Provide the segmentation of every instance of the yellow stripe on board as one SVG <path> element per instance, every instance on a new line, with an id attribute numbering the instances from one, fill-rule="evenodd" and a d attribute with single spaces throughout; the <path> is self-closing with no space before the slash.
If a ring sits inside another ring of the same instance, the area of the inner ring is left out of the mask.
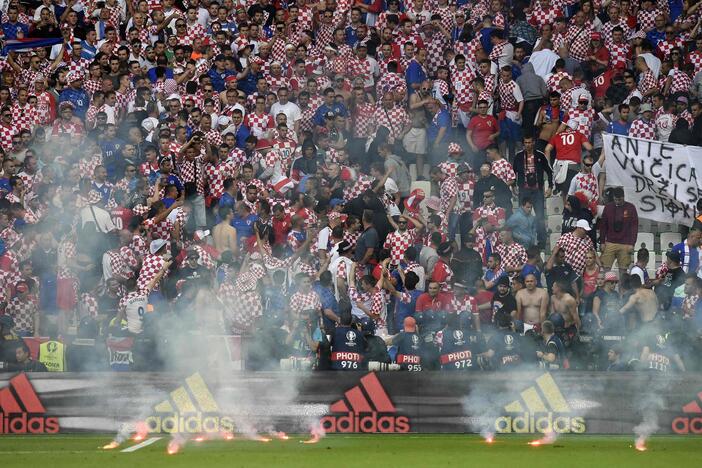
<path id="1" fill-rule="evenodd" d="M 218 412 L 219 408 L 206 384 L 199 373 L 196 373 L 186 379 L 186 383 L 193 394 L 198 405 L 199 405 L 202 412 Z"/>
<path id="2" fill-rule="evenodd" d="M 195 413 L 198 411 L 184 387 L 181 387 L 171 392 L 171 397 L 175 403 L 177 408 L 180 413 Z"/>
<path id="3" fill-rule="evenodd" d="M 525 402 L 530 413 L 534 413 L 539 412 L 546 412 L 548 411 L 543 401 L 538 394 L 535 387 L 530 387 L 521 392 L 521 397 Z"/>
<path id="4" fill-rule="evenodd" d="M 568 412 L 571 410 L 568 404 L 551 375 L 547 373 L 536 379 L 537 384 L 543 393 L 552 410 L 558 412 Z"/>

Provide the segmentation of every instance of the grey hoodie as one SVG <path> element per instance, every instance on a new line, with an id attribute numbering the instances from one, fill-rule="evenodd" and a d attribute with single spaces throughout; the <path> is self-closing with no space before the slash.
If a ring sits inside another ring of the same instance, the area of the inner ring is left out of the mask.
<path id="1" fill-rule="evenodd" d="M 518 77 L 516 81 L 520 88 L 523 95 L 524 100 L 527 101 L 539 99 L 542 99 L 548 96 L 548 92 L 546 84 L 543 78 L 535 74 L 533 64 L 531 63 L 527 63 L 522 66 L 522 74 Z"/>

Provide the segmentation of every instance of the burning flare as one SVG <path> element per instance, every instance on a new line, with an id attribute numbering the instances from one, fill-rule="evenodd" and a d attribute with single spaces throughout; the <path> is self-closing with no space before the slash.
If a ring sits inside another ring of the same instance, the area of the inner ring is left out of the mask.
<path id="1" fill-rule="evenodd" d="M 202 442 L 206 440 L 205 436 L 200 435 L 200 436 L 195 437 L 194 440 L 196 442 Z"/>
<path id="2" fill-rule="evenodd" d="M 268 443 L 266 442 L 271 442 L 272 439 L 267 437 L 261 436 L 258 437 L 254 439 L 261 442 L 263 442 Z"/>
<path id="3" fill-rule="evenodd" d="M 642 452 L 647 450 L 645 437 L 638 437 L 635 443 L 635 449 Z"/>
<path id="4" fill-rule="evenodd" d="M 544 435 L 544 436 L 540 439 L 529 442 L 528 445 L 535 446 L 533 447 L 552 444 L 556 441 L 556 436 L 555 432 L 550 432 L 545 434 Z"/>
<path id="5" fill-rule="evenodd" d="M 107 444 L 102 447 L 103 450 L 111 450 L 117 448 L 120 444 L 116 441 L 114 440 Z"/>
<path id="6" fill-rule="evenodd" d="M 171 440 L 168 445 L 167 448 L 167 452 L 169 455 L 173 455 L 179 452 L 180 448 L 181 448 L 179 443 L 175 440 Z"/>
<path id="7" fill-rule="evenodd" d="M 494 435 L 492 434 L 490 434 L 485 437 L 485 441 L 487 444 L 491 444 L 494 443 Z"/>
<path id="8" fill-rule="evenodd" d="M 314 427 L 311 431 L 311 435 L 310 439 L 303 441 L 301 441 L 301 443 L 308 444 L 314 444 L 318 443 L 325 434 L 324 430 L 320 427 Z"/>
<path id="9" fill-rule="evenodd" d="M 276 432 L 277 431 L 274 431 L 269 434 L 274 437 L 275 437 L 280 440 L 289 440 L 289 436 L 284 432 L 280 431 Z"/>
<path id="10" fill-rule="evenodd" d="M 141 441 L 145 439 L 148 433 L 148 427 L 145 422 L 140 422 L 136 424 L 136 430 L 134 435 L 132 438 L 133 441 L 137 442 Z"/>
<path id="11" fill-rule="evenodd" d="M 221 435 L 222 438 L 227 441 L 234 440 L 235 437 L 234 436 L 231 432 L 222 432 Z"/>

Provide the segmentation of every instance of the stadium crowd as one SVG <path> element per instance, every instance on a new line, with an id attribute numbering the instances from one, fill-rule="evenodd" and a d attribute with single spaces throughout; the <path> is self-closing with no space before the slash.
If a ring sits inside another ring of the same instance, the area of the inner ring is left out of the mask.
<path id="1" fill-rule="evenodd" d="M 640 219 L 621 187 L 607 187 L 602 133 L 702 146 L 702 45 L 700 3 L 686 0 L 536 1 L 360 0 L 156 1 L 10 0 L 2 3 L 2 81 L 0 85 L 0 290 L 2 363 L 9 369 L 40 369 L 41 356 L 72 336 L 107 343 L 112 368 L 133 368 L 140 352 L 151 353 L 161 337 L 176 333 L 244 335 L 253 342 L 247 359 L 251 368 L 376 368 L 477 370 L 530 366 L 671 372 L 694 368 L 702 320 L 699 225 L 682 231 L 686 239 L 671 248 L 657 268 L 651 268 L 654 244 L 635 249 Z M 38 358 L 32 359 L 21 338 L 45 337 Z M 564 205 L 558 226 L 546 225 L 548 203 Z M 49 370 L 64 370 L 64 365 L 48 359 Z"/>

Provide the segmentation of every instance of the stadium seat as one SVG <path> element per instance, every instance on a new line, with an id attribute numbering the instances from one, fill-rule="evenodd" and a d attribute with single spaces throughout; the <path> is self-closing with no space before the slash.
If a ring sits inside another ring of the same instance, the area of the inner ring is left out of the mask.
<path id="1" fill-rule="evenodd" d="M 638 233 L 635 245 L 635 250 L 638 250 L 644 247 L 650 251 L 652 251 L 655 249 L 654 244 L 654 235 L 651 233 Z"/>
<path id="2" fill-rule="evenodd" d="M 638 225 L 638 232 L 651 232 L 652 228 L 652 223 L 650 220 L 646 219 L 639 218 Z"/>
<path id="3" fill-rule="evenodd" d="M 550 249 L 552 250 L 554 246 L 555 246 L 561 235 L 561 233 L 559 232 L 554 232 L 556 233 L 551 233 L 549 237 L 550 245 Z"/>
<path id="4" fill-rule="evenodd" d="M 563 219 L 561 215 L 549 215 L 547 219 L 547 230 L 554 233 L 558 232 L 560 236 Z"/>
<path id="5" fill-rule="evenodd" d="M 417 180 L 417 165 L 415 164 L 410 164 L 408 168 L 410 176 L 410 180 Z"/>
<path id="6" fill-rule="evenodd" d="M 553 196 L 555 197 L 550 197 L 546 199 L 546 213 L 548 216 L 555 215 L 561 215 L 563 211 L 563 202 L 561 196 Z"/>
<path id="7" fill-rule="evenodd" d="M 671 249 L 673 245 L 680 243 L 682 238 L 681 234 L 678 232 L 661 232 L 660 235 L 660 251 L 665 252 Z"/>

